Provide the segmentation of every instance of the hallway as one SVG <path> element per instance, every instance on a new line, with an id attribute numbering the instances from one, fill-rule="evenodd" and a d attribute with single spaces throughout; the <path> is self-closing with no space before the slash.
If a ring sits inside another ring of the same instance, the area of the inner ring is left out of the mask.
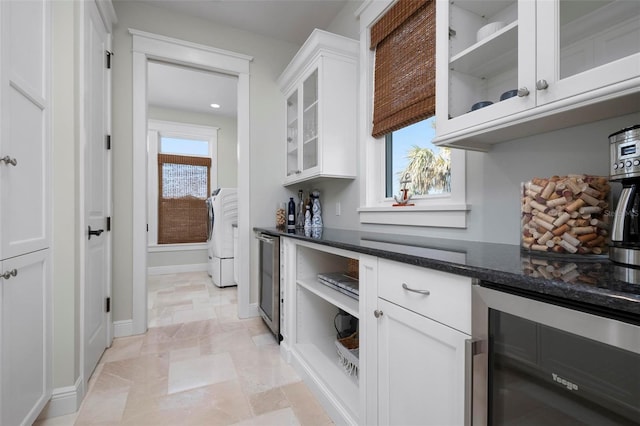
<path id="1" fill-rule="evenodd" d="M 212 285 L 206 272 L 149 276 L 149 330 L 145 335 L 117 338 L 103 356 L 89 384 L 89 391 L 78 413 L 37 423 L 41 425 L 90 425 L 94 424 L 129 425 L 328 425 L 333 423 L 294 370 L 280 357 L 279 347 L 260 318 L 241 320 L 237 318 L 236 287 L 220 289 Z"/>

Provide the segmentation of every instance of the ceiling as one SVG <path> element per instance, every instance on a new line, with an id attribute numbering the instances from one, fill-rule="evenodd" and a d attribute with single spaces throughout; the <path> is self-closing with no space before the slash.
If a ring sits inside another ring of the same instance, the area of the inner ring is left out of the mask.
<path id="1" fill-rule="evenodd" d="M 148 70 L 148 91 L 147 98 L 149 106 L 159 107 L 193 112 L 218 115 L 231 118 L 235 118 L 237 114 L 237 77 L 170 64 L 149 61 Z M 219 104 L 220 108 L 215 109 L 209 106 L 213 103 Z"/>
<path id="2" fill-rule="evenodd" d="M 257 34 L 298 45 L 302 45 L 314 28 L 326 28 L 349 0 L 136 0 L 183 14 L 202 18 L 215 23 L 248 31 Z M 148 105 L 234 117 L 237 111 L 236 94 L 236 78 L 228 76 L 161 63 L 150 63 L 148 81 Z M 220 108 L 215 110 L 210 107 L 211 102 L 220 104 Z"/>

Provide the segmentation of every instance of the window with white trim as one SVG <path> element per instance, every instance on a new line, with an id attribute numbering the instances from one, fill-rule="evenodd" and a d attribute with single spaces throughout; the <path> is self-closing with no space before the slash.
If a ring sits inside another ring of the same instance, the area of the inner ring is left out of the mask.
<path id="1" fill-rule="evenodd" d="M 148 241 L 149 247 L 191 244 L 202 244 L 206 242 L 207 216 L 205 200 L 217 186 L 216 156 L 217 150 L 217 128 L 213 127 L 154 120 L 149 120 L 148 131 L 148 220 L 149 226 Z"/>
<path id="2" fill-rule="evenodd" d="M 432 117 L 407 127 L 376 137 L 370 136 L 372 132 L 373 102 L 375 82 L 375 50 L 370 50 L 371 38 L 371 27 L 383 17 L 396 2 L 391 0 L 387 2 L 373 1 L 366 2 L 360 10 L 361 34 L 361 77 L 364 82 L 361 109 L 363 113 L 361 122 L 362 150 L 364 154 L 361 168 L 364 172 L 361 187 L 361 206 L 359 213 L 361 223 L 462 228 L 466 227 L 466 212 L 470 209 L 466 203 L 465 183 L 465 151 L 456 149 L 443 150 L 430 144 L 432 129 L 428 126 L 434 126 Z M 448 173 L 441 174 L 442 170 L 425 170 L 422 177 L 411 175 L 404 179 L 406 164 L 394 164 L 394 158 L 405 156 L 403 145 L 412 144 L 419 146 L 415 155 L 431 156 L 433 161 L 437 162 L 439 157 L 449 160 Z M 404 206 L 397 206 L 397 199 L 402 200 L 404 194 L 400 180 L 412 180 L 405 185 L 411 198 Z M 426 176 L 432 176 L 442 174 L 441 179 L 432 180 L 430 189 L 417 181 Z M 420 187 L 418 191 L 411 191 L 412 187 Z M 413 130 L 418 130 L 418 136 L 415 136 Z M 440 186 L 437 180 L 446 183 Z M 420 136 L 420 126 L 424 134 Z"/>

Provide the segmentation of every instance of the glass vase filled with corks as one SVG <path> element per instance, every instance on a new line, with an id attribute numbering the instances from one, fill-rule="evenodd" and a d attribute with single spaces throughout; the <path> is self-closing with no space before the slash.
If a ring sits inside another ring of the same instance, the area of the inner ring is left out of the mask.
<path id="1" fill-rule="evenodd" d="M 276 209 L 275 220 L 277 229 L 283 231 L 286 227 L 287 219 L 286 208 L 286 204 L 284 203 L 278 203 Z"/>
<path id="2" fill-rule="evenodd" d="M 521 249 L 531 252 L 564 255 L 589 255 L 594 256 L 606 254 L 608 249 L 610 223 L 609 219 L 610 189 L 608 178 L 584 174 L 573 174 L 565 176 L 537 177 L 521 184 Z"/>

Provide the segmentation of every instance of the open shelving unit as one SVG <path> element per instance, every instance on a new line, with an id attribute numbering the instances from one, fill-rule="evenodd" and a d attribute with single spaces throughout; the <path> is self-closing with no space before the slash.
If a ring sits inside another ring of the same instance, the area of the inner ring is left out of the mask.
<path id="1" fill-rule="evenodd" d="M 318 273 L 343 272 L 348 270 L 349 259 L 357 259 L 357 255 L 329 248 L 324 250 L 300 244 L 296 244 L 296 256 L 295 291 L 292 295 L 295 297 L 295 331 L 292 346 L 292 353 L 318 387 L 328 392 L 330 402 L 340 405 L 337 411 L 347 414 L 348 423 L 358 423 L 360 408 L 360 393 L 359 378 L 357 374 L 349 374 L 341 363 L 336 346 L 337 335 L 340 324 L 341 313 L 347 313 L 359 320 L 359 300 L 318 281 Z"/>

